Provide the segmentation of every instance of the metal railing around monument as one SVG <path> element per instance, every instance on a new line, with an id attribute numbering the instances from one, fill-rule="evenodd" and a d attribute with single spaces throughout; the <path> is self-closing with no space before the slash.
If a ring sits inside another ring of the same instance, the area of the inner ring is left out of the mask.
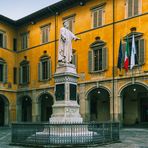
<path id="1" fill-rule="evenodd" d="M 87 145 L 104 144 L 108 143 L 117 142 L 119 141 L 119 123 L 84 123 L 80 124 L 76 123 L 67 124 L 61 124 L 31 123 L 13 123 L 12 126 L 11 144 L 16 145 L 33 146 L 37 147 L 38 146 L 59 145 L 57 146 L 68 145 Z"/>

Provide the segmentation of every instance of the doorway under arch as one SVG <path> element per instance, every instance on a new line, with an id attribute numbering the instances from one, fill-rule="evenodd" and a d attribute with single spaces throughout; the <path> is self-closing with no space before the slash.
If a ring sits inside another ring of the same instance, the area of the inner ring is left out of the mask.
<path id="1" fill-rule="evenodd" d="M 138 84 L 130 84 L 121 91 L 122 101 L 122 116 L 123 124 L 125 125 L 129 125 L 136 124 L 144 122 L 148 122 L 148 90 L 145 86 Z"/>
<path id="2" fill-rule="evenodd" d="M 21 118 L 22 116 L 22 121 L 25 122 L 31 122 L 32 120 L 32 101 L 30 97 L 28 96 L 23 96 L 22 99 L 22 114 Z"/>
<path id="3" fill-rule="evenodd" d="M 1 95 L 0 96 L 0 126 L 4 126 L 9 124 L 9 104 L 8 100 L 5 96 Z"/>
<path id="4" fill-rule="evenodd" d="M 108 121 L 110 120 L 110 100 L 109 93 L 106 89 L 102 88 L 96 88 L 92 90 L 91 90 L 88 95 L 90 110 L 90 121 L 95 121 L 99 122 Z"/>
<path id="5" fill-rule="evenodd" d="M 46 94 L 42 94 L 39 98 L 40 106 L 40 117 L 42 122 L 50 121 L 49 120 L 50 116 L 51 118 L 52 112 L 52 108 L 53 102 L 54 104 L 53 97 L 48 93 L 44 93 Z"/>

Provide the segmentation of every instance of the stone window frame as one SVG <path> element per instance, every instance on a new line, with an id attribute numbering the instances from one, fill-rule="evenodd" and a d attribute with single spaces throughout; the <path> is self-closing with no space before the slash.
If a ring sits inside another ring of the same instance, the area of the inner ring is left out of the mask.
<path id="1" fill-rule="evenodd" d="M 21 49 L 23 50 L 29 48 L 29 31 L 27 32 L 21 33 Z"/>
<path id="2" fill-rule="evenodd" d="M 92 28 L 95 28 L 100 27 L 104 25 L 105 25 L 105 10 L 106 2 L 100 4 L 96 6 L 95 6 L 90 9 L 91 10 L 92 24 Z M 101 18 L 101 21 L 98 21 L 98 18 Z M 102 14 L 99 13 L 100 11 L 101 13 Z M 101 17 L 98 16 L 101 15 Z M 97 17 L 96 19 L 94 18 Z"/>
<path id="3" fill-rule="evenodd" d="M 74 26 L 75 22 L 75 18 L 76 14 L 73 14 L 65 17 L 63 17 L 62 21 L 63 19 L 63 23 L 66 22 L 70 23 L 69 24 L 69 28 L 68 29 L 72 32 L 74 33 L 75 29 L 74 28 L 75 24 Z"/>
<path id="4" fill-rule="evenodd" d="M 44 25 L 40 27 L 40 30 L 41 34 L 40 32 L 41 40 L 41 44 L 44 44 L 49 42 L 50 38 L 49 39 L 50 33 L 50 24 L 45 24 L 47 25 Z"/>
<path id="5" fill-rule="evenodd" d="M 142 0 L 137 0 L 137 5 L 135 1 L 136 0 L 125 0 L 125 18 L 128 18 L 136 16 L 141 14 L 142 12 Z M 132 10 L 130 8 L 131 6 Z M 137 11 L 136 9 L 137 7 Z M 129 11 L 130 10 L 132 11 Z"/>
<path id="6" fill-rule="evenodd" d="M 0 74 L 1 78 L 0 79 L 0 83 L 7 83 L 8 70 L 6 61 L 4 59 L 0 58 L 0 65 L 2 66 L 2 70 L 0 70 Z"/>
<path id="7" fill-rule="evenodd" d="M 48 56 L 48 55 L 44 55 L 40 57 L 38 65 L 38 80 L 41 81 L 47 81 L 51 80 L 52 76 L 52 68 L 51 57 Z M 43 62 L 47 62 L 47 66 L 46 75 L 45 73 L 44 71 L 43 73 Z M 44 73 L 46 76 L 43 76 Z"/>
<path id="8" fill-rule="evenodd" d="M 2 37 L 2 41 L 0 43 L 0 48 L 7 48 L 7 35 L 5 31 L 1 30 L 0 29 L 0 33 Z"/>
<path id="9" fill-rule="evenodd" d="M 30 65 L 29 61 L 25 60 L 24 60 L 20 63 L 19 72 L 19 84 L 23 85 L 28 84 L 29 84 L 30 80 Z"/>
<path id="10" fill-rule="evenodd" d="M 126 45 L 127 37 L 130 44 L 129 49 L 129 54 L 131 55 L 132 40 L 133 34 L 135 38 L 136 49 L 136 53 L 138 53 L 138 57 L 137 54 L 135 58 L 137 58 L 136 61 L 137 62 L 139 63 L 136 63 L 135 67 L 141 66 L 145 64 L 146 53 L 145 48 L 146 50 L 145 45 L 145 39 L 143 37 L 143 33 L 139 32 L 136 32 L 136 30 L 133 31 L 130 31 L 132 32 L 123 37 L 123 41 L 124 41 L 122 44 L 122 51 L 123 55 L 122 62 L 122 66 L 124 66 L 124 61 L 125 53 Z M 130 66 L 130 59 L 129 60 L 129 68 Z M 131 30 L 134 28 L 135 30 L 136 28 L 133 27 L 132 29 L 131 27 Z M 138 49 L 137 47 L 138 44 Z M 130 58 L 130 56 L 128 57 Z"/>
<path id="11" fill-rule="evenodd" d="M 97 73 L 106 71 L 108 68 L 108 50 L 106 46 L 106 43 L 103 41 L 99 39 L 101 38 L 97 37 L 96 36 L 96 41 L 91 44 L 90 46 L 90 50 L 88 52 L 88 71 L 90 74 L 93 73 Z M 97 70 L 93 69 L 95 68 L 94 66 L 95 62 L 94 59 L 95 61 L 94 56 L 94 51 L 95 51 L 99 50 L 97 51 L 102 50 L 102 68 L 99 69 L 99 66 Z"/>

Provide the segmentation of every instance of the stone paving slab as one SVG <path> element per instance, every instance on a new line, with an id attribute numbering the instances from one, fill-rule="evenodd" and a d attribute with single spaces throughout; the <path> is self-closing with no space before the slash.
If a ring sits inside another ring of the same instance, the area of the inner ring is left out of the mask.
<path id="1" fill-rule="evenodd" d="M 148 128 L 143 129 L 141 128 L 122 128 L 120 134 L 120 138 L 121 142 L 119 143 L 115 143 L 107 145 L 101 146 L 97 146 L 97 148 L 148 148 Z M 0 128 L 0 148 L 24 148 L 26 147 L 16 146 L 10 146 L 9 144 L 11 140 L 11 129 L 9 128 Z M 75 148 L 77 148 L 76 146 Z"/>

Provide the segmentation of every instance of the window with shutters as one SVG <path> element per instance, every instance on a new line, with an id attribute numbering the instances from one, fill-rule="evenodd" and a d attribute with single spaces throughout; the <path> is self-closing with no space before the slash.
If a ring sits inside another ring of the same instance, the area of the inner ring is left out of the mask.
<path id="1" fill-rule="evenodd" d="M 7 65 L 5 61 L 1 58 L 0 59 L 0 82 L 5 83 L 7 82 Z"/>
<path id="2" fill-rule="evenodd" d="M 20 77 L 19 78 L 20 84 L 28 84 L 30 80 L 30 66 L 28 61 L 26 60 L 25 60 L 20 63 L 20 67 L 19 71 L 20 75 L 19 74 Z"/>
<path id="3" fill-rule="evenodd" d="M 43 44 L 49 42 L 49 25 L 48 25 L 41 27 L 41 43 Z"/>
<path id="4" fill-rule="evenodd" d="M 27 49 L 29 45 L 29 33 L 27 31 L 26 33 L 22 33 L 21 36 L 21 48 L 23 49 Z"/>
<path id="5" fill-rule="evenodd" d="M 66 22 L 68 22 L 68 29 L 72 32 L 74 32 L 74 27 L 75 17 L 74 16 L 76 15 L 72 15 L 72 16 L 64 18 L 63 19 L 63 23 Z"/>
<path id="6" fill-rule="evenodd" d="M 90 49 L 88 53 L 88 63 L 89 63 L 88 65 L 89 73 L 97 72 L 101 72 L 107 70 L 108 65 L 107 58 L 108 60 L 107 53 L 107 49 L 105 45 L 107 44 L 103 41 L 99 39 L 101 38 L 97 37 L 96 36 L 96 41 L 90 45 Z"/>
<path id="7" fill-rule="evenodd" d="M 99 7 L 92 10 L 92 20 L 93 26 L 92 24 L 93 28 L 99 27 L 103 25 L 104 25 L 104 6 L 100 7 Z"/>
<path id="8" fill-rule="evenodd" d="M 38 71 L 39 81 L 45 81 L 51 79 L 52 75 L 51 74 L 51 58 L 50 58 L 47 56 L 42 56 L 40 59 L 40 61 L 38 65 Z"/>
<path id="9" fill-rule="evenodd" d="M 139 66 L 144 64 L 145 62 L 145 41 L 143 37 L 143 33 L 133 31 L 133 32 L 130 33 L 123 38 L 124 42 L 122 48 L 123 46 L 123 62 L 124 64 L 124 59 L 126 47 L 126 42 L 128 37 L 129 47 L 129 64 L 131 60 L 132 41 L 132 38 L 134 34 L 135 42 L 136 53 L 135 56 L 135 63 L 136 65 L 134 66 Z"/>
<path id="10" fill-rule="evenodd" d="M 141 1 L 142 0 L 127 0 L 126 9 L 127 7 L 127 17 L 132 17 L 138 15 L 140 13 Z"/>
<path id="11" fill-rule="evenodd" d="M 0 47 L 2 48 L 6 48 L 7 44 L 7 40 L 6 33 L 2 31 L 0 31 Z"/>

